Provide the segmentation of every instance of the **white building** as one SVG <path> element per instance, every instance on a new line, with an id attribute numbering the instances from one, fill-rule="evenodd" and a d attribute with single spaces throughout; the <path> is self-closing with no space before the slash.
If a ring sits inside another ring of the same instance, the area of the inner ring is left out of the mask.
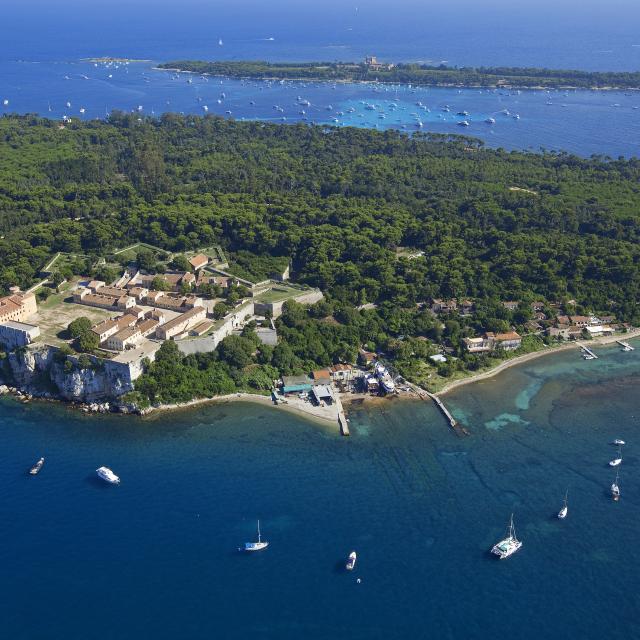
<path id="1" fill-rule="evenodd" d="M 40 334 L 40 330 L 38 326 L 16 321 L 7 321 L 0 324 L 0 344 L 4 345 L 7 349 L 12 350 L 18 347 L 26 346 L 32 343 Z"/>

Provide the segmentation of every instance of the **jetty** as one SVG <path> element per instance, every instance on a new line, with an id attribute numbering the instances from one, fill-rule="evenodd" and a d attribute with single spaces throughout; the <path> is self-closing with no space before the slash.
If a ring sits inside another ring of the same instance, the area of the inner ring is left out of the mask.
<path id="1" fill-rule="evenodd" d="M 338 422 L 342 436 L 350 436 L 350 433 L 348 423 L 340 397 L 336 393 L 335 401 L 336 407 L 338 411 Z"/>
<path id="2" fill-rule="evenodd" d="M 447 420 L 451 429 L 460 437 L 471 435 L 467 429 L 458 423 L 438 396 L 411 383 L 407 382 L 408 386 L 423 400 L 431 399 L 436 405 Z"/>
<path id="3" fill-rule="evenodd" d="M 625 351 L 634 351 L 632 350 L 636 349 L 627 342 L 619 340 L 616 340 L 616 343 L 623 347 L 624 352 Z"/>
<path id="4" fill-rule="evenodd" d="M 598 357 L 596 354 L 583 344 L 579 342 L 576 344 L 578 344 L 584 353 L 589 354 L 587 355 L 591 357 L 591 359 L 597 359 Z"/>

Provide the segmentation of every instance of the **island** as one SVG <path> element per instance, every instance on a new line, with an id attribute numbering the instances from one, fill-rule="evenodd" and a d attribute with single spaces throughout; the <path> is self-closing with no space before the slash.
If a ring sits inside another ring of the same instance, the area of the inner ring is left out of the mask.
<path id="1" fill-rule="evenodd" d="M 640 72 L 602 72 L 575 70 L 560 70 L 540 68 L 496 67 L 450 67 L 442 64 L 436 65 L 413 63 L 381 63 L 373 55 L 360 62 L 301 62 L 231 61 L 203 61 L 183 60 L 161 63 L 156 68 L 161 69 L 235 78 L 340 82 L 372 82 L 426 86 L 533 89 L 640 89 Z"/>
<path id="2" fill-rule="evenodd" d="M 339 409 L 341 399 L 440 391 L 520 358 L 572 346 L 615 340 L 626 341 L 640 324 L 640 162 L 636 159 L 581 158 L 563 153 L 531 153 L 488 149 L 470 137 L 295 124 L 291 125 L 170 114 L 155 118 L 115 112 L 106 121 L 54 120 L 29 115 L 0 117 L 0 383 L 25 395 L 60 398 L 103 410 L 139 411 L 243 394 L 288 408 Z"/>

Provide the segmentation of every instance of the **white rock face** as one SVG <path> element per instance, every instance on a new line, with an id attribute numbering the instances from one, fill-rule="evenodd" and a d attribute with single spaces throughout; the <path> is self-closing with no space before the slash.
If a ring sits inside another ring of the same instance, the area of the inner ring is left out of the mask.
<path id="1" fill-rule="evenodd" d="M 97 365 L 84 369 L 80 369 L 74 356 L 67 358 L 75 365 L 71 371 L 65 371 L 64 362 L 57 361 L 55 357 L 56 349 L 45 346 L 40 346 L 36 348 L 16 351 L 10 354 L 8 360 L 16 385 L 21 389 L 27 390 L 50 383 L 58 390 L 58 394 L 61 398 L 73 401 L 90 402 L 115 398 L 133 390 L 132 373 L 128 365 L 106 361 L 97 361 Z"/>

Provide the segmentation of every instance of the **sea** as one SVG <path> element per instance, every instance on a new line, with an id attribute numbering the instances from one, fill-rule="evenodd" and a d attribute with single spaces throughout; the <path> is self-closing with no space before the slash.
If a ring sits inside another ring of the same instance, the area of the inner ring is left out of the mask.
<path id="1" fill-rule="evenodd" d="M 565 151 L 582 156 L 637 157 L 640 143 L 640 91 L 518 91 L 345 84 L 257 82 L 185 75 L 155 70 L 156 63 L 178 59 L 300 61 L 354 61 L 372 55 L 389 62 L 417 61 L 431 64 L 529 66 L 572 69 L 632 71 L 640 67 L 640 4 L 631 0 L 618 0 L 604 5 L 590 0 L 539 1 L 523 7 L 505 0 L 436 2 L 432 0 L 368 1 L 360 6 L 331 0 L 322 3 L 264 2 L 149 1 L 99 0 L 89 3 L 71 0 L 62 7 L 47 0 L 22 0 L 4 7 L 0 38 L 0 113 L 34 113 L 53 118 L 105 118 L 113 109 L 153 116 L 173 112 L 288 123 L 300 121 L 342 127 L 349 126 L 468 135 L 481 139 L 492 148 Z M 88 60 L 106 56 L 127 58 L 138 62 L 106 65 Z"/>
<path id="2" fill-rule="evenodd" d="M 458 438 L 430 402 L 393 400 L 365 402 L 349 408 L 351 438 L 272 407 L 242 403 L 211 405 L 148 417 L 88 416 L 59 405 L 34 402 L 24 405 L 6 397 L 0 401 L 0 541 L 0 638 L 145 638 L 402 639 L 409 638 L 628 639 L 640 637 L 638 582 L 640 563 L 639 393 L 640 348 L 624 354 L 617 345 L 596 349 L 599 359 L 585 362 L 577 349 L 551 354 L 454 391 L 444 400 L 472 435 Z M 490 547 L 504 536 L 511 513 L 523 549 L 503 562 L 489 554 Z M 610 499 L 615 470 L 607 463 L 617 455 L 614 438 L 626 440 L 619 473 L 620 502 Z M 257 554 L 241 554 L 237 547 L 256 538 L 257 519 L 269 548 Z M 106 485 L 94 475 L 100 465 L 108 465 L 123 479 L 119 486 Z M 27 468 L 42 454 L 46 465 L 37 477 L 28 476 Z M 359 554 L 354 572 L 347 572 L 343 566 L 351 549 Z M 556 517 L 568 490 L 568 516 L 563 522 Z"/>

